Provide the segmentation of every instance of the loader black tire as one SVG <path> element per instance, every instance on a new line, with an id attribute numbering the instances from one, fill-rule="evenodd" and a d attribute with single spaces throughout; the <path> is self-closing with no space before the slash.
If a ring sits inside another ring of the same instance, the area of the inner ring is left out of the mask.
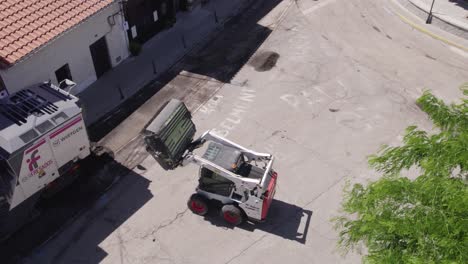
<path id="1" fill-rule="evenodd" d="M 188 208 L 195 214 L 203 216 L 207 214 L 208 210 L 208 204 L 205 198 L 198 194 L 193 194 L 190 198 L 187 203 Z"/>
<path id="2" fill-rule="evenodd" d="M 228 224 L 232 225 L 237 226 L 243 223 L 245 219 L 245 216 L 242 210 L 236 206 L 231 204 L 227 204 L 229 205 L 224 205 L 221 210 L 221 216 Z"/>

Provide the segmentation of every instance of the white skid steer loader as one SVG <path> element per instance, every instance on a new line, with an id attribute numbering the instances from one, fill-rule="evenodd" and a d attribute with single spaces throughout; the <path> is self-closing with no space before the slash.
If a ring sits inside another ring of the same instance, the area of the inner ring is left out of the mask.
<path id="1" fill-rule="evenodd" d="M 261 221 L 265 220 L 271 203 L 275 194 L 277 174 L 273 169 L 273 156 L 269 154 L 256 152 L 243 147 L 210 131 L 206 132 L 197 139 L 192 141 L 196 130 L 191 119 L 191 115 L 184 103 L 173 98 L 163 106 L 159 113 L 145 127 L 143 131 L 148 152 L 154 157 L 165 170 L 169 170 L 192 163 L 199 165 L 199 183 L 196 189 L 196 193 L 191 196 L 187 203 L 190 210 L 194 213 L 200 215 L 205 215 L 209 209 L 209 204 L 221 204 L 221 215 L 228 224 L 238 225 L 246 220 Z M 203 156 L 198 156 L 192 151 L 201 147 L 208 141 L 210 142 Z"/>

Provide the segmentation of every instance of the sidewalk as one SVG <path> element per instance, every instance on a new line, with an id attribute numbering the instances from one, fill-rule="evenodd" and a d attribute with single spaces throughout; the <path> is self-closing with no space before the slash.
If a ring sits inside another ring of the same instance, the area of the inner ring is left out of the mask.
<path id="1" fill-rule="evenodd" d="M 433 16 L 431 25 L 432 24 L 446 31 L 463 38 L 468 39 L 468 1 L 462 0 L 435 0 L 432 12 Z M 397 0 L 413 13 L 425 21 L 427 19 L 433 0 Z"/>
<path id="2" fill-rule="evenodd" d="M 85 119 L 88 126 L 92 124 L 111 111 L 137 92 L 146 85 L 158 77 L 162 73 L 167 70 L 185 55 L 198 43 L 207 37 L 210 33 L 215 31 L 218 27 L 222 27 L 222 22 L 229 18 L 230 16 L 235 15 L 246 0 L 239 1 L 225 0 L 211 0 L 207 5 L 200 6 L 189 12 L 180 12 L 177 16 L 177 23 L 171 28 L 159 33 L 144 45 L 141 53 L 135 57 L 130 57 L 116 67 L 112 69 L 85 90 L 76 95 L 80 98 L 83 105 Z"/>

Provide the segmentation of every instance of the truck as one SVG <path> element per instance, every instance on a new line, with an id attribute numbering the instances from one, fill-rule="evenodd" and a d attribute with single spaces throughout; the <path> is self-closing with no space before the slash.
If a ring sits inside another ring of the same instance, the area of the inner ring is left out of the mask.
<path id="1" fill-rule="evenodd" d="M 5 238 L 19 228 L 34 215 L 36 205 L 40 199 L 46 196 L 51 196 L 70 184 L 79 176 L 78 170 L 81 161 L 90 156 L 91 152 L 91 145 L 83 118 L 82 110 L 78 103 L 79 99 L 48 82 L 34 85 L 0 99 L 0 238 Z"/>

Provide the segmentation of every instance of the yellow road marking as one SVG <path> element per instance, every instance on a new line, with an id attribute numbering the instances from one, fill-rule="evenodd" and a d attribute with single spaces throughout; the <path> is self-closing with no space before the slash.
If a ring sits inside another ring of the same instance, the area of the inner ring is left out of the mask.
<path id="1" fill-rule="evenodd" d="M 440 36 L 433 33 L 421 26 L 410 20 L 404 16 L 396 12 L 396 13 L 403 21 L 419 31 L 428 35 L 435 39 L 439 40 L 447 44 L 455 47 L 464 51 L 468 52 L 468 48 L 466 47 L 453 42 L 445 38 Z"/>

